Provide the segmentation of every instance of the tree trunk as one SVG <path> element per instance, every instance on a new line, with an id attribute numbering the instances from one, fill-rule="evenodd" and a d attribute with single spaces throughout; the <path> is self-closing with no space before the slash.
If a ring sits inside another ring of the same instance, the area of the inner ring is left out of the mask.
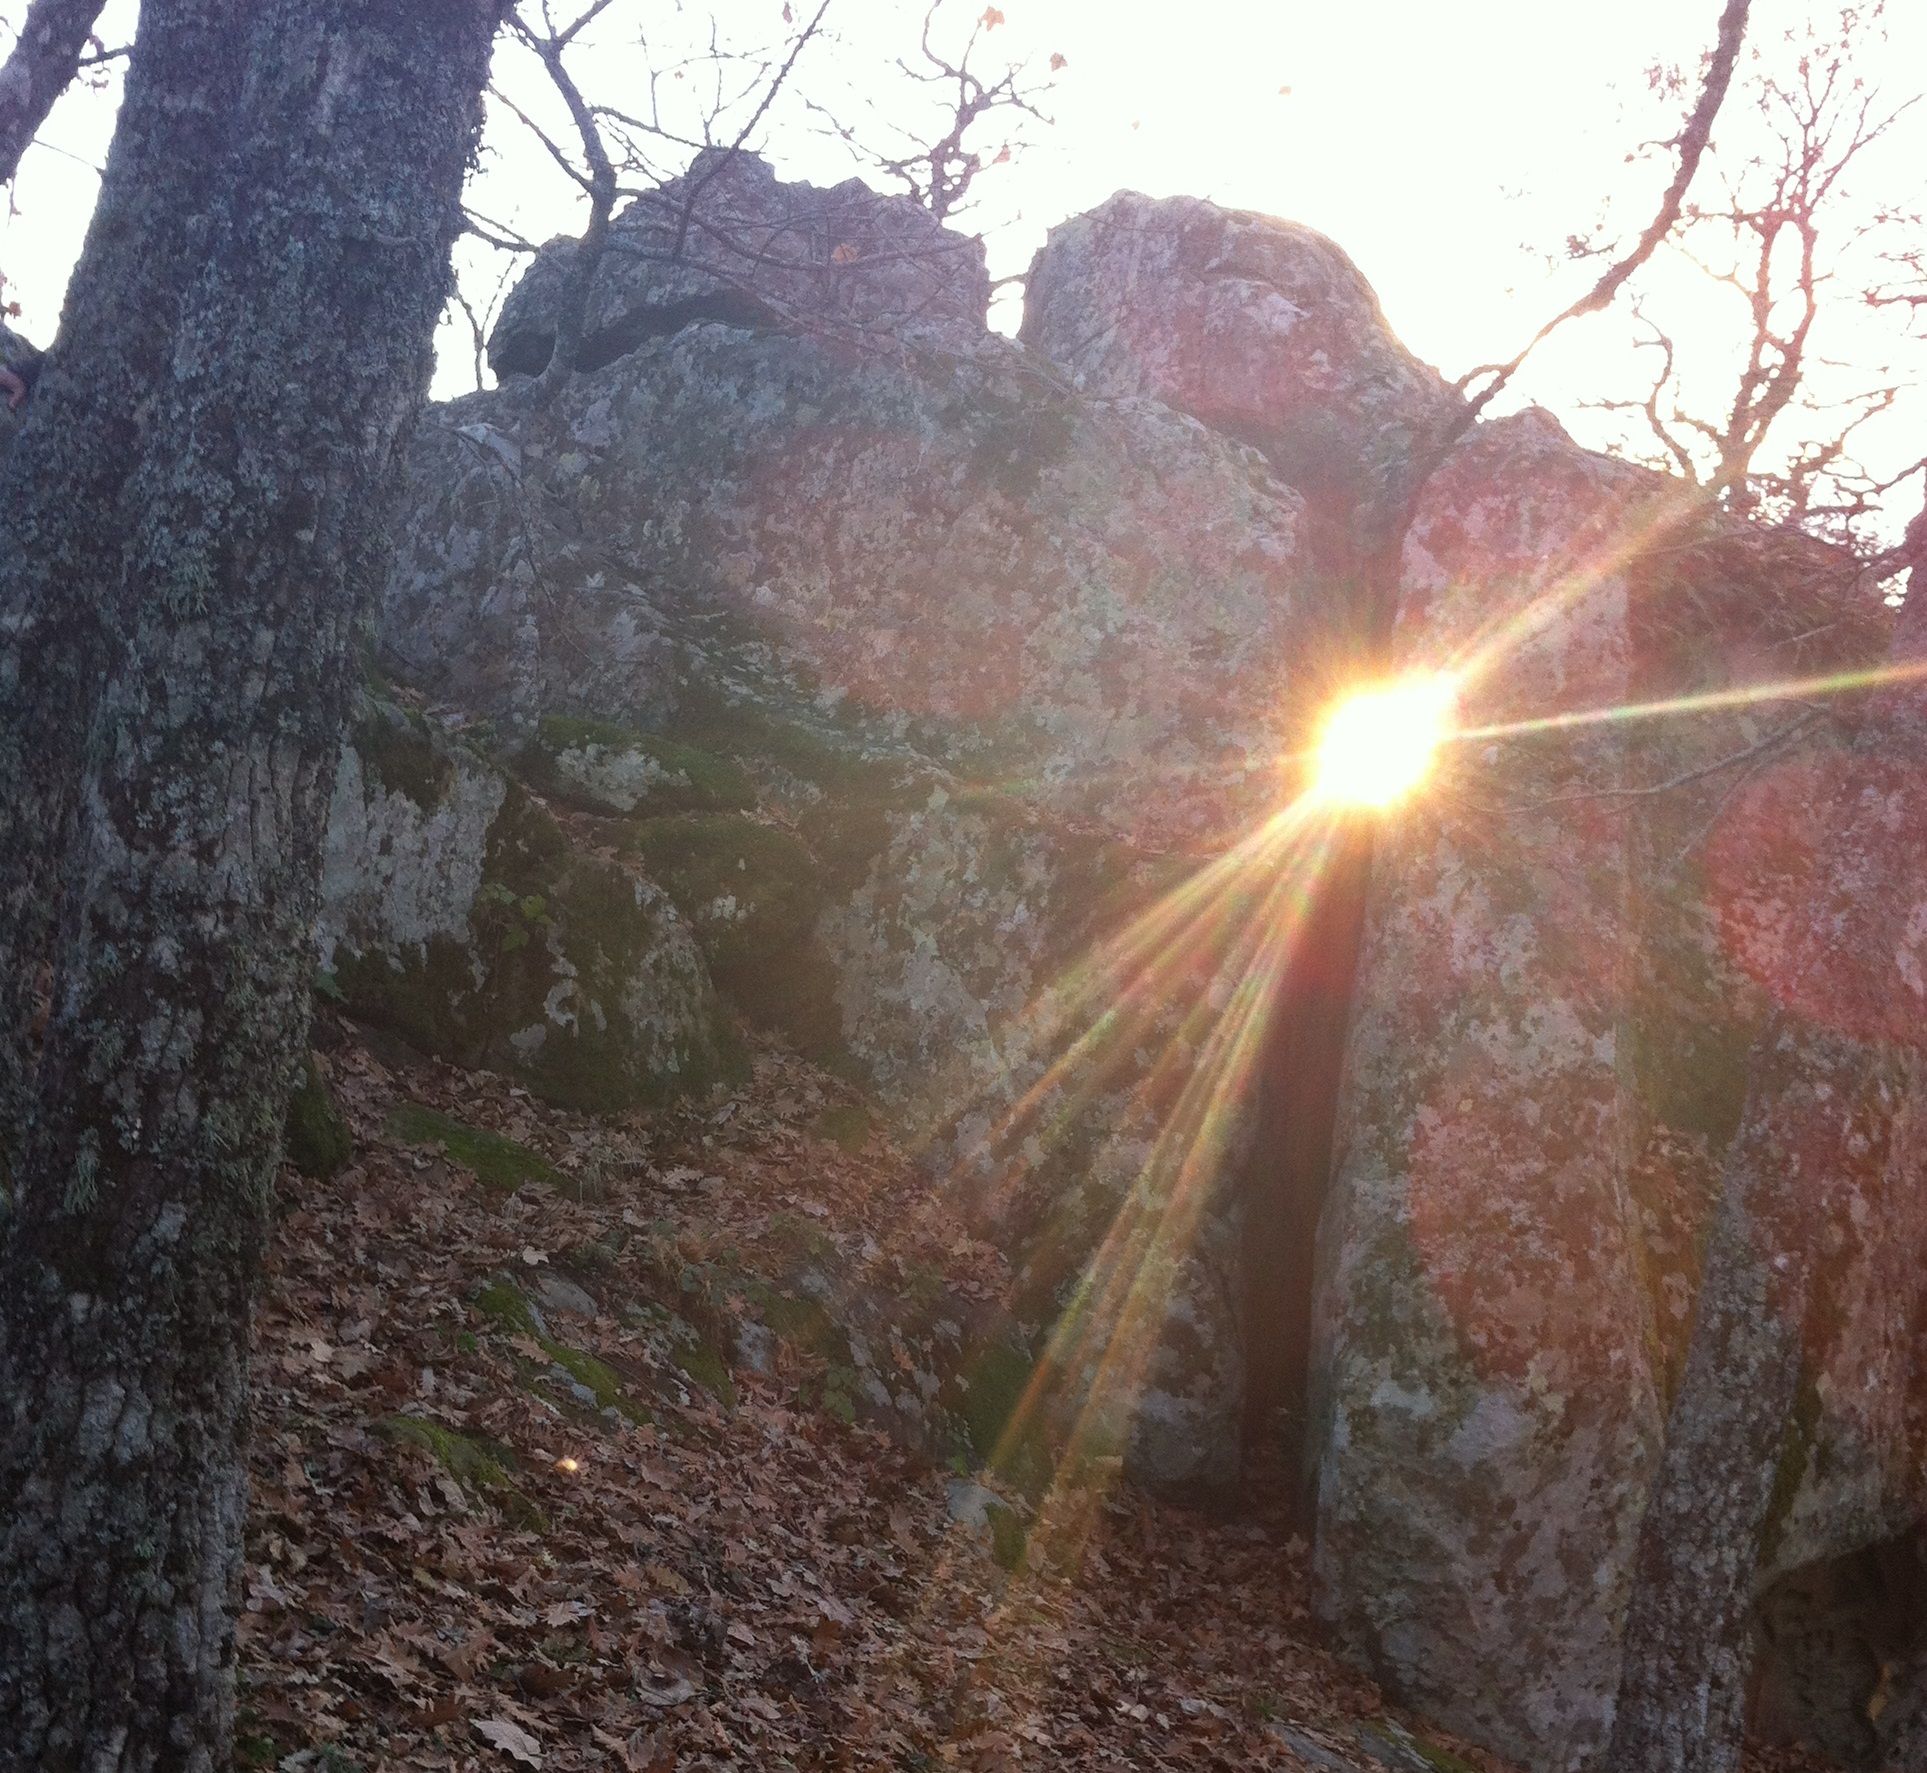
<path id="1" fill-rule="evenodd" d="M 50 963 L 52 1015 L 36 1052 L 10 1022 L 12 1195 L 0 1279 L 0 1769 L 214 1769 L 227 1766 L 233 1704 L 233 1607 L 244 1517 L 248 1313 L 286 1097 L 303 1046 L 321 840 L 352 673 L 352 636 L 384 555 L 380 497 L 423 392 L 499 0 L 146 0 L 107 181 L 62 335 L 7 477 L 6 563 L 0 576 L 0 808 L 0 961 Z"/>
<path id="2" fill-rule="evenodd" d="M 34 0 L 4 67 L 0 67 L 0 184 L 13 180 L 21 156 L 76 73 L 104 0 Z"/>
<path id="3" fill-rule="evenodd" d="M 175 337 L 196 271 L 208 258 L 222 168 L 221 150 L 240 83 L 230 23 L 218 7 L 150 7 L 126 84 L 116 137 L 60 331 L 0 480 L 0 809 L 0 1180 L 7 1174 L 26 1113 L 40 972 L 48 958 L 81 784 L 80 761 L 106 666 L 126 641 L 127 554 L 137 531 L 129 487 L 150 436 L 165 450 L 172 411 L 164 406 Z"/>

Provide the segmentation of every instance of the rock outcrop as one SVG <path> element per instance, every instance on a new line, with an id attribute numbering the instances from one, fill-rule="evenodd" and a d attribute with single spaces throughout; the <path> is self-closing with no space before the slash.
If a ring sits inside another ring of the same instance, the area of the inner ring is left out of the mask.
<path id="1" fill-rule="evenodd" d="M 805 925 L 782 924 L 804 902 L 762 825 L 720 876 L 695 854 L 732 841 L 716 820 L 645 824 L 638 834 L 740 1003 L 811 1051 L 844 1050 L 894 1097 L 904 1125 L 994 1124 L 1077 1035 L 1029 1012 L 1094 936 L 1174 878 L 1171 857 L 1215 848 L 1275 801 L 1297 639 L 1314 617 L 1298 546 L 1300 503 L 1255 453 L 1160 405 L 1095 405 L 1010 347 L 987 338 L 975 356 L 916 367 L 880 353 L 853 357 L 820 337 L 703 323 L 649 341 L 540 408 L 513 386 L 457 403 L 416 451 L 421 501 L 408 525 L 384 612 L 384 651 L 410 681 L 529 733 L 545 780 L 566 797 L 612 805 L 611 748 L 557 747 L 557 715 L 624 722 L 655 746 L 726 753 L 794 827 L 826 888 Z M 1236 1388 L 1213 1390 L 1214 1435 L 1183 1434 L 1156 1466 L 1232 1470 Z M 1079 1138 L 1108 1144 L 1113 1204 L 1152 1144 L 1141 1125 L 1101 1140 L 1087 1102 Z M 1077 1262 L 1054 1259 L 1050 1285 L 1075 1285 Z M 1103 1092 L 1128 1099 L 1133 1059 Z M 1110 1216 L 1092 1201 L 1091 1234 Z"/>
<path id="2" fill-rule="evenodd" d="M 983 343 L 990 290 L 981 242 L 949 232 L 908 198 L 880 196 L 854 178 L 832 188 L 781 182 L 767 163 L 752 153 L 715 147 L 701 152 L 684 175 L 632 201 L 611 223 L 609 242 L 591 284 L 579 368 L 600 369 L 651 337 L 668 335 L 702 318 L 740 325 L 801 325 L 860 345 L 911 344 L 969 351 Z M 501 377 L 538 374 L 547 367 L 555 344 L 558 301 L 579 249 L 565 237 L 550 241 L 506 301 L 486 346 L 491 368 Z"/>
<path id="3" fill-rule="evenodd" d="M 661 889 L 619 862 L 584 851 L 521 786 L 474 751 L 392 703 L 369 699 L 342 754 L 327 837 L 318 941 L 322 988 L 361 1018 L 398 1031 L 424 1050 L 461 1063 L 505 1071 L 560 1105 L 609 1112 L 704 1090 L 739 1071 L 741 1056 L 689 928 Z"/>
<path id="4" fill-rule="evenodd" d="M 746 1022 L 857 1075 L 1013 1260 L 1023 1322 L 958 1336 L 958 1371 L 927 1374 L 980 1453 L 1020 1444 L 1032 1475 L 1066 1452 L 1181 1495 L 1225 1490 L 1261 1423 L 1242 1397 L 1276 1272 L 1250 1260 L 1248 1228 L 1284 1145 L 1323 1146 L 1264 1118 L 1260 1074 L 1336 1077 L 1344 996 L 1352 1006 L 1319 1268 L 1314 1417 L 1293 1427 L 1318 1465 L 1318 1562 L 1339 1634 L 1390 1687 L 1464 1733 L 1544 1769 L 1577 1765 L 1608 1729 L 1633 1551 L 1683 1353 L 1712 1195 L 1745 1098 L 1747 1053 L 1776 996 L 1774 893 L 1841 747 L 1820 712 L 1719 696 L 1690 718 L 1544 722 L 1824 671 L 1882 656 L 1883 616 L 1851 598 L 1828 550 L 1713 520 L 1664 478 L 1582 451 L 1542 412 L 1468 428 L 1460 398 L 1392 337 L 1363 278 L 1333 243 L 1289 223 L 1127 194 L 1056 230 L 1033 268 L 1020 344 L 986 334 L 981 253 L 895 199 L 782 185 L 753 157 L 712 155 L 618 223 L 577 374 L 540 387 L 571 247 L 552 243 L 508 304 L 491 349 L 503 386 L 442 407 L 423 428 L 378 637 L 385 664 L 424 696 L 493 726 L 492 756 L 424 740 L 433 792 L 400 789 L 380 757 L 396 716 L 345 761 L 328 914 L 336 979 L 360 1008 L 557 1095 L 592 1075 L 640 1096 L 728 1065 L 720 997 Z M 1917 1517 L 1918 1175 L 1847 1167 L 1829 1193 L 1821 1295 L 1770 1530 L 1766 1577 L 1901 1537 Z M 1465 729 L 1432 785 L 1380 824 L 1358 979 L 1318 898 L 1366 844 L 1288 806 L 1311 715 L 1349 669 L 1450 671 Z M 1307 966 L 1326 995 L 1292 1046 L 1273 1025 Z M 549 920 L 507 955 L 490 920 L 534 900 Z M 621 954 L 593 933 L 597 908 L 620 899 Z"/>
<path id="5" fill-rule="evenodd" d="M 1456 746 L 1438 780 L 1381 837 L 1348 1062 L 1325 1250 L 1319 1543 L 1326 1593 L 1392 1681 L 1504 1749 L 1556 1764 L 1589 1750 L 1614 1678 L 1612 1645 L 1662 1413 L 1646 1358 L 1648 1319 L 1626 1189 L 1627 1103 L 1619 1068 L 1632 869 L 1621 731 L 1608 723 L 1551 738 L 1531 733 Z M 1539 414 L 1483 427 L 1428 484 L 1406 541 L 1396 644 L 1401 665 L 1460 670 L 1462 719 L 1480 725 L 1626 702 L 1632 668 L 1623 547 L 1660 498 L 1648 475 L 1584 454 Z M 1502 1699 L 1482 1677 L 1497 1644 L 1518 1660 Z"/>
<path id="6" fill-rule="evenodd" d="M 1461 425 L 1464 404 L 1435 371 L 1412 358 L 1388 329 L 1370 285 L 1339 246 L 1306 227 L 1189 198 L 1154 200 L 1126 191 L 1052 230 L 1028 277 L 1022 337 L 1095 396 L 1153 398 L 1262 449 L 1282 478 L 1303 494 L 1318 517 L 1325 560 L 1341 569 L 1387 543 L 1424 463 Z"/>

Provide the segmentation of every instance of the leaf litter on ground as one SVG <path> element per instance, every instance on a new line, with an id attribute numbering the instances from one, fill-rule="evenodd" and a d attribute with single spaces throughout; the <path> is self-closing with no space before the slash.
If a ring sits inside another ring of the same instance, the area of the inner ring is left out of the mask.
<path id="1" fill-rule="evenodd" d="M 799 1363 L 734 1364 L 727 1398 L 682 1371 L 659 1332 L 678 1308 L 674 1264 L 776 1265 L 798 1214 L 853 1259 L 904 1276 L 936 1266 L 960 1296 L 1000 1302 L 1010 1277 L 931 1183 L 879 1130 L 848 1138 L 852 1090 L 779 1049 L 758 1050 L 752 1081 L 726 1104 L 600 1122 L 548 1108 L 501 1078 L 426 1061 L 333 1022 L 325 1071 L 356 1136 L 356 1160 L 327 1183 L 286 1172 L 255 1332 L 253 1495 L 244 1584 L 239 1764 L 338 1773 L 387 1768 L 650 1772 L 744 1769 L 1292 1769 L 1345 1761 L 1372 1773 L 1358 1726 L 1387 1712 L 1373 1683 L 1333 1655 L 1312 1610 L 1306 1547 L 1276 1506 L 1288 1486 L 1274 1482 L 1241 1517 L 1213 1518 L 1151 1503 L 1128 1490 L 1051 1493 L 1034 1510 L 1030 1558 L 1010 1572 L 948 1515 L 948 1469 L 824 1408 Z M 483 1186 L 444 1150 L 410 1144 L 391 1129 L 396 1108 L 409 1103 L 525 1145 L 563 1178 L 502 1193 Z M 593 1314 L 521 1309 L 548 1273 L 581 1279 Z M 1502 1764 L 1434 1732 L 1427 1739 L 1485 1773 Z M 1805 1763 L 1755 1755 L 1756 1773 Z"/>

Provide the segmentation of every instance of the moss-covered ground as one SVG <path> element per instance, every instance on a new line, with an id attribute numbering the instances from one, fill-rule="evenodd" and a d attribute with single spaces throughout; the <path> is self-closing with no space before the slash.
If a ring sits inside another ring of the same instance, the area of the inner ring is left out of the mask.
<path id="1" fill-rule="evenodd" d="M 500 1134 L 479 1128 L 420 1104 L 406 1103 L 397 1106 L 388 1117 L 387 1130 L 396 1138 L 411 1145 L 436 1145 L 450 1160 L 469 1170 L 487 1188 L 509 1193 L 530 1182 L 555 1186 L 565 1182 L 564 1173 L 532 1149 Z"/>

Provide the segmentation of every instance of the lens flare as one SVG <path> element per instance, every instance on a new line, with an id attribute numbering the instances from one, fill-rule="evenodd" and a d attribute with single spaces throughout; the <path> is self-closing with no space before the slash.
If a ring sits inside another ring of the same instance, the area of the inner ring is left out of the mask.
<path id="1" fill-rule="evenodd" d="M 1322 803 L 1370 808 L 1387 808 L 1418 788 L 1431 771 L 1438 748 L 1448 734 L 1456 687 L 1453 678 L 1425 673 L 1358 690 L 1337 705 L 1326 720 L 1315 753 L 1313 794 Z"/>

